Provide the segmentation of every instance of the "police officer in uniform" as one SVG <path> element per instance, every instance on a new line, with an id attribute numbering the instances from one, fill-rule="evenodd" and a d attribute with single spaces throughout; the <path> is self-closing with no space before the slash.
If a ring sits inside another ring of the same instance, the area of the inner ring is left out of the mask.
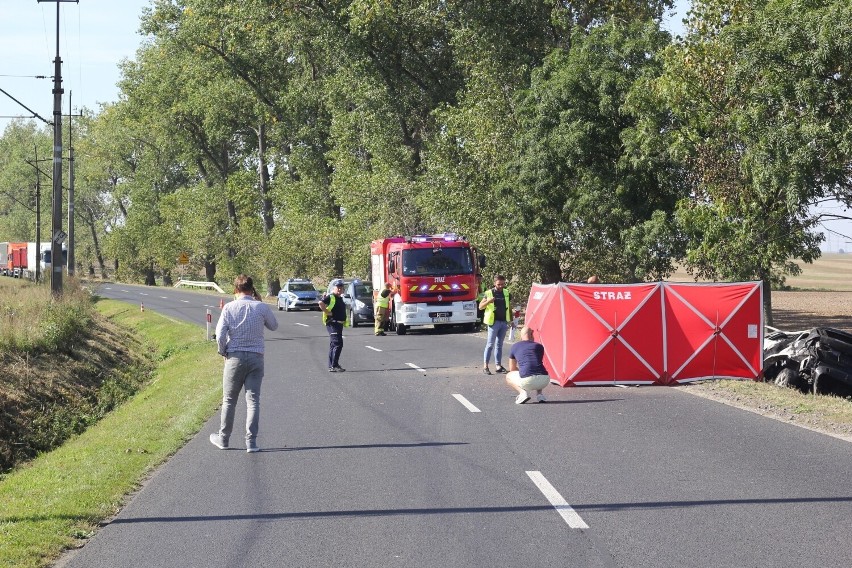
<path id="1" fill-rule="evenodd" d="M 334 279 L 332 283 L 332 293 L 322 298 L 319 304 L 322 314 L 323 321 L 329 334 L 330 339 L 328 359 L 328 372 L 345 372 L 344 368 L 339 365 L 339 361 L 343 346 L 343 328 L 347 321 L 346 314 L 346 307 L 342 297 L 344 286 L 343 279 Z"/>

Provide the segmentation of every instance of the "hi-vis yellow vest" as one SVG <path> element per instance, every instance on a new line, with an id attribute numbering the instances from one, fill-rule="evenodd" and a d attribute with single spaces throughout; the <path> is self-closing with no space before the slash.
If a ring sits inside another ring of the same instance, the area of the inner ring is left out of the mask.
<path id="1" fill-rule="evenodd" d="M 382 297 L 381 293 L 380 293 L 377 298 L 376 306 L 379 308 L 383 308 L 387 309 L 389 306 L 390 294 L 386 297 Z"/>
<path id="2" fill-rule="evenodd" d="M 336 294 L 331 294 L 331 299 L 328 306 L 329 311 L 333 311 L 332 310 L 336 302 Z M 323 311 L 322 318 L 323 324 L 327 325 L 329 316 Z M 345 318 L 343 322 L 342 322 L 344 326 L 348 326 L 348 318 Z"/>
<path id="3" fill-rule="evenodd" d="M 483 318 L 483 322 L 487 325 L 493 325 L 495 321 L 495 308 L 494 303 L 491 303 L 486 306 Z M 503 293 L 505 299 L 506 311 L 506 322 L 512 322 L 509 294 L 508 290 L 504 288 Z M 488 288 L 483 297 L 489 299 L 493 297 L 493 290 Z"/>

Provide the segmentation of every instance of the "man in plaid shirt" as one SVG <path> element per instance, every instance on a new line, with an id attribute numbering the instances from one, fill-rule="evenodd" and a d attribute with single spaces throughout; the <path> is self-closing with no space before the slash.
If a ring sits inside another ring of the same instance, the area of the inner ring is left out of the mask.
<path id="1" fill-rule="evenodd" d="M 241 390 L 245 388 L 247 410 L 246 427 L 246 451 L 250 453 L 259 451 L 256 440 L 259 426 L 260 391 L 264 372 L 264 327 L 273 331 L 277 329 L 278 323 L 271 308 L 261 300 L 253 285 L 253 280 L 245 275 L 239 275 L 234 282 L 235 300 L 225 305 L 216 327 L 216 336 L 219 354 L 223 356 L 225 361 L 223 376 L 223 398 L 219 432 L 210 435 L 211 443 L 221 449 L 227 449 L 234 419 L 235 406 Z"/>

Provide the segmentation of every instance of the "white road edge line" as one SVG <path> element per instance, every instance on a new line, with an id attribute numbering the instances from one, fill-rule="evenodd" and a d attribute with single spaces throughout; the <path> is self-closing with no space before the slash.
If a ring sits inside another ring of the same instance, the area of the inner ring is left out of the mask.
<path id="1" fill-rule="evenodd" d="M 309 325 L 307 324 L 299 323 L 297 322 L 293 324 L 296 325 L 305 327 L 309 327 Z"/>
<path id="2" fill-rule="evenodd" d="M 540 471 L 526 471 L 526 473 L 560 515 L 571 528 L 578 529 L 588 529 L 589 527 L 585 522 L 541 473 Z"/>
<path id="3" fill-rule="evenodd" d="M 186 300 L 181 300 L 181 302 L 186 303 L 190 303 L 190 301 Z"/>
<path id="4" fill-rule="evenodd" d="M 414 369 L 424 373 L 426 373 L 426 371 L 415 364 L 413 363 L 406 363 L 406 364 Z"/>
<path id="5" fill-rule="evenodd" d="M 364 346 L 368 349 L 370 349 L 377 352 L 381 352 L 382 350 L 368 345 Z"/>
<path id="6" fill-rule="evenodd" d="M 463 395 L 459 394 L 451 394 L 457 400 L 471 412 L 474 413 L 478 413 L 482 411 L 468 401 Z"/>
<path id="7" fill-rule="evenodd" d="M 160 296 L 161 299 L 168 299 L 168 297 L 164 296 Z"/>

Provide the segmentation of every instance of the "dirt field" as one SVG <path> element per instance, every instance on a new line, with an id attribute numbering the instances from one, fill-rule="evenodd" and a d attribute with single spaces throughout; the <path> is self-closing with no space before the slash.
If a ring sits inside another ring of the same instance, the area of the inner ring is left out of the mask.
<path id="1" fill-rule="evenodd" d="M 789 331 L 805 329 L 812 327 L 832 327 L 852 333 L 852 291 L 846 292 L 814 291 L 773 291 L 772 297 L 774 320 L 774 327 Z"/>

